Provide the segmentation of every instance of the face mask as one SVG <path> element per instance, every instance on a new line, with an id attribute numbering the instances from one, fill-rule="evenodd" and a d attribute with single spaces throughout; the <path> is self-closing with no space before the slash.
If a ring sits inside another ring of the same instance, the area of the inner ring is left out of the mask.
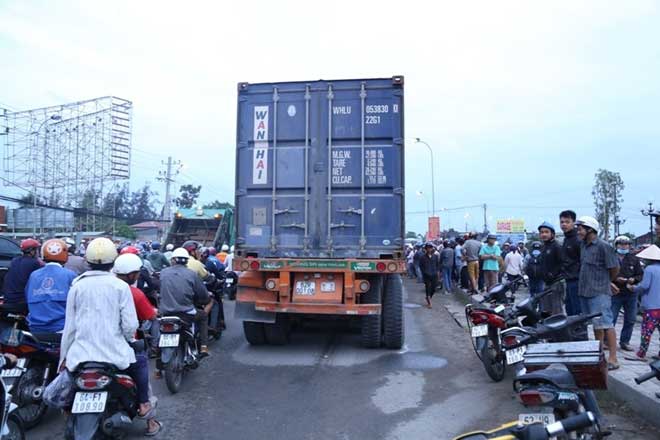
<path id="1" fill-rule="evenodd" d="M 541 251 L 539 250 L 534 250 L 533 249 L 532 254 L 534 257 L 538 257 L 541 253 Z"/>
<path id="2" fill-rule="evenodd" d="M 617 249 L 617 253 L 621 255 L 625 255 L 629 253 L 629 250 L 627 249 Z"/>

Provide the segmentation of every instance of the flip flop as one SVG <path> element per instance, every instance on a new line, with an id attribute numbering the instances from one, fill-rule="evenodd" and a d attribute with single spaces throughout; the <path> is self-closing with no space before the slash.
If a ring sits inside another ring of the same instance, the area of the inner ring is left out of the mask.
<path id="1" fill-rule="evenodd" d="M 157 400 L 155 404 L 150 402 L 150 409 L 144 415 L 140 415 L 139 412 L 136 416 L 137 419 L 139 419 L 143 420 L 153 418 L 153 414 L 157 407 Z"/>
<path id="2" fill-rule="evenodd" d="M 624 356 L 624 359 L 629 361 L 642 362 L 647 362 L 647 360 L 646 358 L 642 358 L 635 355 L 633 356 Z"/>
<path id="3" fill-rule="evenodd" d="M 151 431 L 146 430 L 144 435 L 147 436 L 155 436 L 159 434 L 163 428 L 163 423 L 156 420 L 155 421 L 158 426 L 158 428 L 154 431 L 149 432 Z"/>
<path id="4" fill-rule="evenodd" d="M 617 363 L 608 362 L 608 371 L 611 371 L 616 370 L 620 368 L 620 365 Z"/>

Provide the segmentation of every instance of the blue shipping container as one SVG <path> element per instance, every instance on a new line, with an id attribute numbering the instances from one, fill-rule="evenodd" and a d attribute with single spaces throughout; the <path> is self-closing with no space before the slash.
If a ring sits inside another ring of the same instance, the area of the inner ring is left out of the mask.
<path id="1" fill-rule="evenodd" d="M 240 83 L 238 87 L 236 194 L 236 256 L 268 258 L 401 258 L 404 235 L 404 111 L 403 76 L 386 79 L 370 79 L 252 84 Z"/>

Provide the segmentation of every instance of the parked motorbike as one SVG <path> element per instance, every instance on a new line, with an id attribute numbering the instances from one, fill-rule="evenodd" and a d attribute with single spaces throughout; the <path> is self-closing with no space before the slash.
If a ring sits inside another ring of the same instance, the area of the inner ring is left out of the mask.
<path id="1" fill-rule="evenodd" d="M 187 371 L 196 369 L 199 365 L 201 357 L 199 351 L 199 337 L 195 327 L 194 323 L 188 323 L 176 316 L 165 316 L 160 319 L 160 338 L 159 342 L 160 352 L 160 358 L 157 366 L 159 370 L 164 371 L 167 388 L 173 395 L 179 391 L 184 373 Z"/>
<path id="2" fill-rule="evenodd" d="M 43 402 L 42 398 L 45 387 L 51 382 L 56 375 L 60 352 L 60 335 L 37 335 L 15 327 L 4 332 L 0 341 L 0 350 L 5 353 L 11 353 L 18 357 L 18 368 L 2 371 L 2 376 L 8 389 L 12 391 L 13 401 L 17 406 L 17 412 L 23 421 L 25 429 L 29 429 L 39 424 L 47 410 L 47 405 Z"/>
<path id="3" fill-rule="evenodd" d="M 539 306 L 540 299 L 553 291 L 549 289 L 537 295 L 525 299 L 514 305 L 508 303 L 495 305 L 491 304 L 467 304 L 465 310 L 467 323 L 472 339 L 473 348 L 482 362 L 487 373 L 494 381 L 501 381 L 504 376 L 506 367 L 505 354 L 501 341 L 501 332 L 508 328 L 518 326 L 522 320 L 523 325 L 531 326 L 540 321 L 541 317 Z"/>
<path id="4" fill-rule="evenodd" d="M 565 419 L 551 424 L 535 423 L 526 425 L 522 425 L 517 422 L 512 422 L 490 431 L 484 431 L 468 433 L 455 438 L 453 440 L 486 440 L 490 439 L 505 440 L 548 440 L 563 435 L 574 433 L 588 428 L 595 423 L 595 416 L 589 412 Z"/>
<path id="5" fill-rule="evenodd" d="M 13 398 L 10 392 L 10 388 L 5 385 L 4 374 L 0 378 L 0 437 L 4 440 L 26 440 L 25 432 L 23 422 L 21 418 L 16 411 L 17 405 L 12 402 Z M 9 371 L 22 369 L 17 363 L 16 365 L 6 364 L 2 367 L 2 373 Z"/>
<path id="6" fill-rule="evenodd" d="M 138 412 L 137 389 L 135 382 L 129 375 L 123 373 L 112 364 L 96 362 L 86 362 L 78 366 L 73 375 L 75 394 L 70 416 L 67 420 L 66 435 L 66 440 L 86 440 L 110 438 L 120 438 L 126 434 Z M 136 352 L 144 351 L 144 343 L 142 339 L 131 343 Z"/>
<path id="7" fill-rule="evenodd" d="M 639 376 L 634 379 L 638 385 L 649 380 L 653 378 L 660 380 L 660 359 L 650 364 L 651 371 Z"/>

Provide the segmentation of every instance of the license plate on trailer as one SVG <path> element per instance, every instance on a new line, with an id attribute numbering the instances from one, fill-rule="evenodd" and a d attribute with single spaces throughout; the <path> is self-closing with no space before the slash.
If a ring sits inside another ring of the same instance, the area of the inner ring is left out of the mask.
<path id="1" fill-rule="evenodd" d="M 480 337 L 488 335 L 488 325 L 477 325 L 472 327 L 471 332 L 472 337 Z"/>
<path id="2" fill-rule="evenodd" d="M 547 425 L 555 422 L 555 418 L 554 414 L 550 413 L 532 413 L 528 414 L 519 414 L 519 423 L 524 424 L 542 423 Z"/>
<path id="3" fill-rule="evenodd" d="M 77 392 L 75 396 L 71 412 L 74 414 L 89 413 L 102 413 L 105 409 L 108 393 L 104 391 L 102 392 Z"/>
<path id="4" fill-rule="evenodd" d="M 4 378 L 14 378 L 19 377 L 23 374 L 23 369 L 26 363 L 26 359 L 22 358 L 21 358 L 17 360 L 17 364 L 15 368 L 0 371 L 0 376 Z"/>
<path id="5" fill-rule="evenodd" d="M 180 335 L 176 333 L 172 334 L 161 334 L 160 336 L 159 343 L 159 347 L 177 347 L 179 344 L 179 337 Z"/>
<path id="6" fill-rule="evenodd" d="M 336 288 L 336 286 L 335 282 L 322 282 L 321 285 L 321 292 L 334 292 Z"/>
<path id="7" fill-rule="evenodd" d="M 511 350 L 506 350 L 506 360 L 508 365 L 510 365 L 523 361 L 526 349 L 525 345 Z"/>
<path id="8" fill-rule="evenodd" d="M 315 282 L 311 281 L 296 281 L 295 293 L 299 295 L 304 295 L 311 296 L 315 294 Z"/>

